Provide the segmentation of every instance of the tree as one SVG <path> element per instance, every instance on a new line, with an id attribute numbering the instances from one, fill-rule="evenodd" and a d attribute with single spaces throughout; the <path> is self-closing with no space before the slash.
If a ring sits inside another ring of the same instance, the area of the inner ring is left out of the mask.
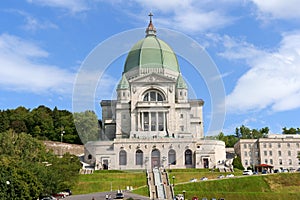
<path id="1" fill-rule="evenodd" d="M 290 128 L 288 129 L 286 127 L 282 128 L 282 131 L 283 129 L 282 134 L 300 134 L 300 128 Z"/>
<path id="2" fill-rule="evenodd" d="M 235 169 L 236 168 L 242 170 L 244 170 L 244 168 L 242 164 L 241 159 L 239 156 L 237 156 L 233 159 L 233 163 L 232 163 Z"/>
<path id="3" fill-rule="evenodd" d="M 80 137 L 82 142 L 85 143 L 89 141 L 94 141 L 99 139 L 100 129 L 98 121 L 96 114 L 92 111 L 84 111 L 86 112 L 74 113 L 74 119 L 77 131 Z"/>
<path id="4" fill-rule="evenodd" d="M 44 145 L 39 141 L 28 134 L 14 132 L 14 129 L 0 134 L 0 200 L 13 199 L 37 199 L 40 194 L 49 194 L 61 191 L 67 188 L 71 188 L 76 182 L 78 178 L 81 165 L 77 157 L 69 154 L 64 155 L 63 158 L 59 158 L 50 151 L 47 151 Z"/>

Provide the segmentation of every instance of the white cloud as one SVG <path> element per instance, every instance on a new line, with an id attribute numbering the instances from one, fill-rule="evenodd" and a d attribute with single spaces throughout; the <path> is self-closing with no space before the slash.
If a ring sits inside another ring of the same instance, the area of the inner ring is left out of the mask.
<path id="1" fill-rule="evenodd" d="M 68 10 L 73 13 L 75 13 L 84 11 L 89 10 L 87 2 L 89 1 L 83 0 L 27 0 L 27 2 L 43 6 L 47 6 L 56 8 L 60 8 Z"/>
<path id="2" fill-rule="evenodd" d="M 252 1 L 258 8 L 261 13 L 262 16 L 266 16 L 264 15 L 271 16 L 272 18 L 293 19 L 298 19 L 300 18 L 299 5 L 299 0 L 274 0 L 270 1 L 266 0 L 252 0 Z"/>
<path id="3" fill-rule="evenodd" d="M 72 85 L 74 78 L 74 74 L 58 67 L 44 64 L 38 61 L 48 56 L 48 52 L 42 49 L 35 44 L 24 40 L 15 36 L 6 34 L 2 34 L 0 37 L 0 64 L 1 70 L 0 83 L 1 89 L 7 90 L 22 91 L 37 93 L 45 93 L 54 92 L 62 94 L 68 93 L 69 95 L 72 91 Z"/>
<path id="4" fill-rule="evenodd" d="M 242 59 L 246 61 L 251 68 L 243 75 L 239 79 L 234 89 L 227 97 L 227 110 L 230 112 L 243 112 L 259 110 L 270 108 L 271 111 L 283 111 L 298 108 L 300 108 L 300 56 L 300 32 L 285 33 L 278 49 L 268 51 L 259 49 L 248 43 L 231 40 L 231 44 L 230 49 L 227 45 L 227 50 L 219 55 L 232 59 Z M 228 37 L 224 40 L 230 40 Z"/>

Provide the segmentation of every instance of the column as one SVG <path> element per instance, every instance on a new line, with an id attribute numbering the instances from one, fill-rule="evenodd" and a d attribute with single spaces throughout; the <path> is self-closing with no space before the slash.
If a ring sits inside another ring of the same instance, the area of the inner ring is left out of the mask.
<path id="1" fill-rule="evenodd" d="M 142 116 L 141 122 L 142 120 L 141 126 L 141 130 L 144 131 L 144 112 L 141 112 L 141 118 Z"/>

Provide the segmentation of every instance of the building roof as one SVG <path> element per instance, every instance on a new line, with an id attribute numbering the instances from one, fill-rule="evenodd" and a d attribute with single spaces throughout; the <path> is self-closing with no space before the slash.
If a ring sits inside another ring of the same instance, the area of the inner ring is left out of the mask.
<path id="1" fill-rule="evenodd" d="M 183 78 L 181 74 L 180 73 L 177 79 L 176 88 L 181 89 L 187 89 L 187 85 Z"/>
<path id="2" fill-rule="evenodd" d="M 129 83 L 124 73 L 122 76 L 122 78 L 119 83 L 117 87 L 117 89 L 128 89 L 129 87 Z"/>
<path id="3" fill-rule="evenodd" d="M 156 30 L 152 22 L 152 14 L 150 14 L 150 22 L 146 30 L 146 37 L 135 44 L 131 49 L 127 56 L 124 68 L 124 73 L 125 73 L 131 70 L 136 69 L 136 67 L 143 68 L 159 68 L 168 69 L 179 73 L 180 71 L 177 58 L 173 50 L 168 44 L 161 40 L 156 37 Z"/>

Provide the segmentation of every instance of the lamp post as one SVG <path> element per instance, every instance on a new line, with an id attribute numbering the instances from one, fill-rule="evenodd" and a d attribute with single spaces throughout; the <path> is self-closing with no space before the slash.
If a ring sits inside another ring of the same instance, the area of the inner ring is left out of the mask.
<path id="1" fill-rule="evenodd" d="M 175 176 L 172 176 L 173 183 L 173 187 L 175 187 L 175 182 L 174 184 Z"/>
<path id="2" fill-rule="evenodd" d="M 186 192 L 185 190 L 182 191 L 183 193 L 184 200 L 185 200 L 185 196 Z"/>
<path id="3" fill-rule="evenodd" d="M 62 148 L 63 136 L 65 132 L 66 131 L 62 130 L 61 135 L 61 158 L 63 154 L 62 152 Z"/>

